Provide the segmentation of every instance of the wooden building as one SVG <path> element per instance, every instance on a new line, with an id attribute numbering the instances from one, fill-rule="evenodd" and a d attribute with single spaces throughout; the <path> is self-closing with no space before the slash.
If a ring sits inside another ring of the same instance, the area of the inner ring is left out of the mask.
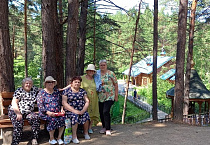
<path id="1" fill-rule="evenodd" d="M 195 114 L 195 104 L 196 102 L 199 106 L 199 114 L 209 112 L 210 110 L 210 92 L 203 83 L 196 70 L 192 68 L 190 78 L 189 99 L 190 103 L 189 104 L 189 109 L 188 114 Z M 171 113 L 172 118 L 173 116 L 173 112 L 174 104 L 173 106 L 174 100 L 174 87 L 170 89 L 166 92 L 166 97 L 170 99 L 171 99 L 172 108 Z M 203 103 L 204 105 L 204 106 L 203 110 L 201 109 Z"/>
<path id="2" fill-rule="evenodd" d="M 147 56 L 147 57 L 138 62 L 132 66 L 131 71 L 131 81 L 133 85 L 140 86 L 146 86 L 150 83 L 152 83 L 153 64 L 153 56 Z M 165 52 L 164 54 L 161 54 L 161 56 L 157 56 L 157 73 L 159 73 L 162 69 L 163 66 L 169 69 L 170 69 L 170 66 L 176 64 L 174 63 L 176 62 L 171 60 L 175 57 L 169 56 L 165 56 Z M 126 79 L 128 75 L 129 71 L 129 68 L 122 73 L 124 75 L 124 79 Z"/>

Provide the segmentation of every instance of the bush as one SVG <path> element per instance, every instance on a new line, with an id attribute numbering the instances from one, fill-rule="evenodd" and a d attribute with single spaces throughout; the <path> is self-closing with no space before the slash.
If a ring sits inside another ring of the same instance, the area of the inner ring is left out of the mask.
<path id="1" fill-rule="evenodd" d="M 150 117 L 150 113 L 147 112 L 136 106 L 134 106 L 136 105 L 128 101 L 127 102 L 126 110 L 125 119 L 125 123 L 135 123 L 139 121 L 143 120 Z M 112 113 L 110 110 L 111 116 L 112 125 L 113 124 L 120 124 L 122 121 L 123 106 L 124 104 L 124 97 L 119 95 L 119 99 L 117 100 L 119 100 L 120 108 L 120 112 L 118 116 L 117 117 L 113 117 Z"/>
<path id="2" fill-rule="evenodd" d="M 174 85 L 168 82 L 169 81 L 161 80 L 158 76 L 157 78 L 157 92 L 158 104 L 158 108 L 163 111 L 167 113 L 170 113 L 171 107 L 171 100 L 167 98 L 166 97 L 166 91 L 173 87 Z M 146 102 L 151 105 L 152 105 L 153 102 L 152 97 L 152 84 L 150 84 L 146 87 L 142 88 L 137 88 L 137 94 L 141 96 L 141 98 L 145 98 Z"/>

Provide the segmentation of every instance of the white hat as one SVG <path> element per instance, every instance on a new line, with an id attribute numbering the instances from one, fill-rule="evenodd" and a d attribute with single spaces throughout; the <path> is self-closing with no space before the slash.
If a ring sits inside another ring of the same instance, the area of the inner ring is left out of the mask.
<path id="1" fill-rule="evenodd" d="M 45 78 L 45 82 L 44 83 L 51 81 L 55 82 L 55 86 L 57 83 L 57 82 L 52 76 L 48 76 Z"/>
<path id="2" fill-rule="evenodd" d="M 95 68 L 96 67 L 92 64 L 89 64 L 86 70 L 86 71 L 91 70 L 96 71 Z"/>

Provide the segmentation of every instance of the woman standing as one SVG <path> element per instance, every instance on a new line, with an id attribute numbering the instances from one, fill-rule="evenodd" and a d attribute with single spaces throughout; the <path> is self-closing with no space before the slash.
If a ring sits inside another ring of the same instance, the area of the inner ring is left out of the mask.
<path id="1" fill-rule="evenodd" d="M 78 144 L 79 142 L 79 140 L 77 138 L 77 132 L 78 124 L 83 124 L 84 130 L 84 138 L 88 140 L 90 139 L 90 135 L 89 137 L 88 133 L 89 119 L 90 121 L 89 115 L 87 111 L 87 109 L 89 105 L 89 101 L 87 97 L 87 93 L 84 89 L 80 88 L 82 80 L 80 76 L 76 76 L 72 78 L 71 83 L 71 87 L 69 87 L 63 91 L 62 102 L 63 105 L 66 113 L 66 117 L 69 118 L 70 118 L 72 126 L 72 142 Z"/>
<path id="2" fill-rule="evenodd" d="M 47 76 L 44 83 L 45 88 L 39 92 L 37 100 L 37 103 L 39 108 L 39 112 L 40 118 L 47 121 L 47 129 L 49 133 L 50 137 L 49 143 L 52 144 L 62 144 L 64 143 L 61 137 L 63 133 L 65 124 L 65 118 L 63 108 L 61 107 L 62 103 L 62 99 L 60 94 L 58 90 L 53 88 L 56 86 L 57 82 L 52 76 Z M 55 129 L 58 129 L 59 131 L 57 140 L 55 140 L 54 135 Z M 59 114 L 62 116 L 57 116 L 57 114 Z"/>
<path id="3" fill-rule="evenodd" d="M 102 89 L 100 93 L 99 91 L 99 107 L 100 117 L 102 124 L 103 128 L 101 129 L 100 133 L 106 133 L 106 135 L 111 135 L 111 130 L 110 132 L 111 126 L 110 109 L 111 107 L 114 103 L 114 101 L 118 101 L 118 86 L 117 79 L 114 73 L 111 71 L 107 69 L 107 64 L 106 60 L 100 60 L 99 63 L 100 71 L 100 76 L 102 85 Z"/>
<path id="4" fill-rule="evenodd" d="M 81 88 L 83 88 L 86 92 L 87 90 L 87 96 L 89 100 L 90 104 L 89 102 L 88 112 L 90 117 L 90 122 L 88 131 L 90 134 L 93 133 L 92 127 L 93 123 L 96 124 L 99 122 L 99 113 L 98 100 L 98 96 L 96 90 L 96 84 L 95 84 L 93 76 L 95 73 L 96 72 L 95 67 L 93 64 L 89 64 L 86 70 L 86 75 L 85 75 L 81 77 L 82 79 Z"/>
<path id="5" fill-rule="evenodd" d="M 31 78 L 24 78 L 22 82 L 22 87 L 18 88 L 14 93 L 11 105 L 9 108 L 8 113 L 9 118 L 10 118 L 13 125 L 13 134 L 12 145 L 18 145 L 21 139 L 23 130 L 24 118 L 25 120 L 26 118 L 31 125 L 31 126 L 33 134 L 32 138 L 32 145 L 37 145 L 38 134 L 40 129 L 40 122 L 38 114 L 32 111 L 34 111 L 34 107 L 36 100 L 36 96 L 38 92 L 38 88 L 33 86 L 33 82 Z"/>

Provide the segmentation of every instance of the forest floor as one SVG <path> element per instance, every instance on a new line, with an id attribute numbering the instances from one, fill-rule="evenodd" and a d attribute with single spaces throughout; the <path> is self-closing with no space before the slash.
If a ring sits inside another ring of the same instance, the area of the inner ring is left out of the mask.
<path id="1" fill-rule="evenodd" d="M 94 133 L 90 134 L 91 140 L 84 140 L 82 133 L 78 133 L 78 139 L 80 140 L 80 144 L 83 145 L 97 144 L 98 145 L 107 145 L 111 144 L 118 145 L 167 145 L 209 145 L 210 143 L 210 127 L 205 127 L 195 126 L 184 124 L 178 124 L 170 121 L 163 123 L 154 122 L 150 122 L 139 124 L 126 124 L 124 125 L 120 124 L 116 125 L 112 125 L 112 136 L 107 136 L 103 134 L 99 134 L 99 130 L 101 129 L 101 126 L 97 126 L 93 127 Z M 48 141 L 49 137 L 48 133 L 44 130 L 41 130 L 38 141 L 40 145 L 49 145 Z M 27 142 L 32 134 L 25 131 L 23 135 L 23 138 L 20 145 L 24 145 L 31 144 Z M 69 144 L 73 144 L 72 142 Z"/>

